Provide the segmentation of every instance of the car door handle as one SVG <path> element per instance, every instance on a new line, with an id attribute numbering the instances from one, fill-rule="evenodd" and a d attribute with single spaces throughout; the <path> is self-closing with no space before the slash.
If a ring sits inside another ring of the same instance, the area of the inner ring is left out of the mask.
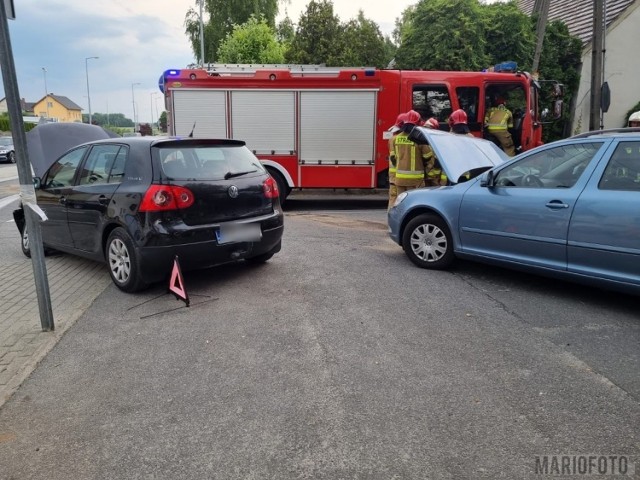
<path id="1" fill-rule="evenodd" d="M 98 198 L 98 200 L 99 204 L 107 206 L 109 202 L 109 198 L 104 195 L 100 195 Z"/>
<path id="2" fill-rule="evenodd" d="M 554 200 L 547 203 L 546 206 L 547 207 L 551 209 L 557 210 L 565 208 L 569 208 L 569 205 L 563 202 L 558 200 Z"/>
<path id="3" fill-rule="evenodd" d="M 59 204 L 64 205 L 66 205 L 67 201 L 66 197 L 62 196 L 59 199 Z"/>

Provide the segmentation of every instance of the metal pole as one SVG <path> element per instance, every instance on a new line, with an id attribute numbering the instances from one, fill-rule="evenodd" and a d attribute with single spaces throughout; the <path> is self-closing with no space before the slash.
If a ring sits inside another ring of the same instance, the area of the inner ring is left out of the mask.
<path id="1" fill-rule="evenodd" d="M 47 115 L 47 120 L 49 117 L 49 111 L 48 92 L 46 75 L 47 71 L 45 67 L 42 67 L 43 72 L 44 76 L 45 92 L 45 100 Z"/>
<path id="2" fill-rule="evenodd" d="M 602 64 L 601 87 L 601 91 L 605 81 L 605 71 L 606 49 L 606 38 L 607 16 L 607 1 L 603 0 L 603 11 L 602 34 Z M 600 129 L 603 130 L 604 128 L 604 111 L 601 110 L 600 121 Z"/>
<path id="3" fill-rule="evenodd" d="M 602 74 L 603 60 L 602 50 L 603 46 L 603 0 L 594 0 L 594 15 L 593 28 L 592 51 L 591 80 L 590 103 L 590 113 L 589 130 L 597 130 L 600 124 L 601 104 Z"/>
<path id="4" fill-rule="evenodd" d="M 132 95 L 133 111 L 134 130 L 134 134 L 137 130 L 136 117 L 135 96 L 134 91 L 134 86 L 139 85 L 141 83 L 137 82 L 131 84 Z"/>
<path id="5" fill-rule="evenodd" d="M 153 134 L 153 103 L 155 92 L 151 92 L 150 95 L 150 100 L 151 118 L 151 122 L 152 136 Z"/>
<path id="6" fill-rule="evenodd" d="M 200 54 L 201 60 L 201 67 L 204 68 L 204 61 L 205 63 L 204 54 L 204 31 L 203 12 L 203 8 L 204 0 L 199 0 L 200 13 L 199 17 L 200 29 L 200 44 L 201 56 Z"/>
<path id="7" fill-rule="evenodd" d="M 31 256 L 42 330 L 47 331 L 53 331 L 55 327 L 53 316 L 40 227 L 36 214 L 25 202 L 35 202 L 35 195 L 26 141 L 26 134 L 23 126 L 19 91 L 15 71 L 15 67 L 8 28 L 7 14 L 5 8 L 5 4 L 3 0 L 0 4 L 0 64 L 14 144 L 16 152 L 16 162 L 25 216 L 25 223 L 29 237 Z"/>
<path id="8" fill-rule="evenodd" d="M 85 60 L 86 78 L 87 90 L 88 106 L 89 118 L 89 122 L 88 122 L 91 126 L 92 122 L 92 118 L 91 103 L 89 85 L 88 63 L 89 58 L 90 59 L 97 59 L 100 57 L 94 56 L 90 57 L 86 57 Z"/>

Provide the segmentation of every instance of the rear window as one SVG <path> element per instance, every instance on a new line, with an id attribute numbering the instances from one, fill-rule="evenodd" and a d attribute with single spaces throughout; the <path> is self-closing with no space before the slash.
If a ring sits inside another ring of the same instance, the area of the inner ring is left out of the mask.
<path id="1" fill-rule="evenodd" d="M 219 180 L 240 174 L 261 173 L 265 172 L 264 168 L 255 155 L 244 146 L 214 145 L 199 146 L 170 147 L 157 148 L 163 173 L 170 178 L 178 180 L 189 180 L 193 179 L 204 180 Z"/>

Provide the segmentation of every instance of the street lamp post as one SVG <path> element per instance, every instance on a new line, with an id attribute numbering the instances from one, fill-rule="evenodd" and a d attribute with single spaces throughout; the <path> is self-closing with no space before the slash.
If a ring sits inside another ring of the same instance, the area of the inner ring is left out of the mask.
<path id="1" fill-rule="evenodd" d="M 43 75 L 44 75 L 45 95 L 45 101 L 47 113 L 47 121 L 49 117 L 49 110 L 48 93 L 47 82 L 46 75 L 47 71 L 45 67 L 42 67 Z"/>
<path id="2" fill-rule="evenodd" d="M 152 136 L 153 134 L 153 122 L 154 124 L 153 117 L 154 119 L 153 113 L 154 101 L 155 95 L 159 94 L 156 92 L 152 92 L 150 93 L 151 101 L 151 120 Z"/>
<path id="3" fill-rule="evenodd" d="M 86 79 L 87 89 L 88 108 L 89 116 L 89 123 L 91 126 L 92 122 L 91 100 L 90 98 L 89 79 L 88 68 L 88 60 L 93 59 L 97 59 L 100 57 L 96 56 L 91 56 L 93 57 L 86 57 L 85 60 Z"/>
<path id="4" fill-rule="evenodd" d="M 138 82 L 131 84 L 132 95 L 133 113 L 134 129 L 134 133 L 135 133 L 137 129 L 136 112 L 135 101 L 134 86 L 142 84 Z"/>

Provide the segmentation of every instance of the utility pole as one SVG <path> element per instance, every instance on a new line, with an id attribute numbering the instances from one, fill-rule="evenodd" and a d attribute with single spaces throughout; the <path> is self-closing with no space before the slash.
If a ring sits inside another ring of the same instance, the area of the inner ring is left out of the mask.
<path id="1" fill-rule="evenodd" d="M 40 226 L 36 213 L 32 208 L 38 208 L 33 183 L 24 127 L 22 120 L 22 112 L 13 56 L 8 28 L 8 21 L 6 7 L 6 2 L 2 1 L 0 5 L 0 63 L 10 122 L 16 153 L 16 162 L 21 194 L 21 198 L 25 215 L 25 225 L 27 229 L 40 316 L 42 331 L 53 331 L 55 327 L 53 316 Z"/>
<path id="2" fill-rule="evenodd" d="M 542 50 L 548 15 L 550 0 L 536 0 L 534 7 L 534 13 L 538 13 L 538 16 L 536 32 L 536 45 L 533 62 L 532 70 L 533 74 L 538 75 L 539 63 Z"/>
<path id="3" fill-rule="evenodd" d="M 600 126 L 603 74 L 604 52 L 603 53 L 604 37 L 604 0 L 594 0 L 594 13 L 593 28 L 592 51 L 591 79 L 590 100 L 590 113 L 589 130 L 597 130 Z"/>

